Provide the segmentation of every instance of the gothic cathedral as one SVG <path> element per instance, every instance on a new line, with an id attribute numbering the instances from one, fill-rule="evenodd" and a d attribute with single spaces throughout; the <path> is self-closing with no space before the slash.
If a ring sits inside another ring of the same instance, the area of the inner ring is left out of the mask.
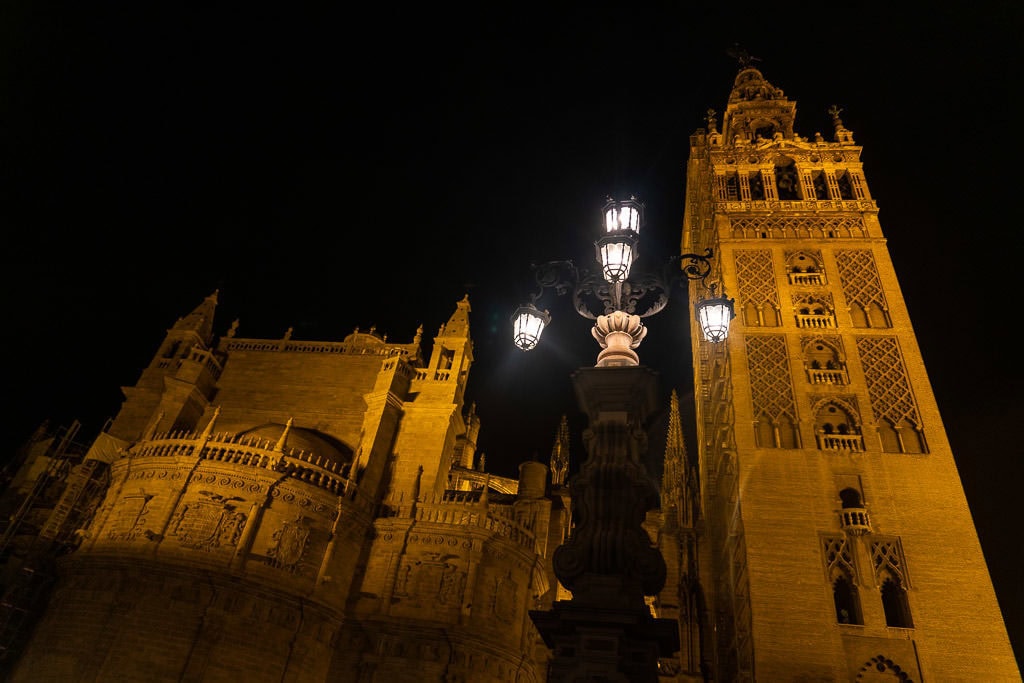
<path id="1" fill-rule="evenodd" d="M 215 334 L 216 292 L 173 324 L 111 421 L 95 439 L 81 440 L 77 423 L 55 431 L 44 425 L 5 470 L 0 505 L 0 674 L 10 681 L 158 681 L 541 683 L 553 658 L 529 616 L 573 597 L 555 576 L 551 557 L 573 532 L 572 473 L 578 465 L 563 417 L 549 464 L 524 461 L 516 479 L 487 474 L 475 448 L 482 424 L 464 391 L 474 358 L 467 296 L 427 344 L 422 331 L 403 343 L 358 328 L 340 341 L 245 338 L 237 321 Z M 677 394 L 671 394 L 661 479 L 660 508 L 648 514 L 644 528 L 666 561 L 664 589 L 646 598 L 652 614 L 678 630 L 678 653 L 659 653 L 658 678 L 666 683 L 820 681 L 1020 681 L 1019 672 L 860 161 L 860 150 L 835 108 L 832 140 L 794 133 L 795 104 L 744 60 L 725 109 L 692 136 L 681 251 L 714 251 L 721 291 L 735 297 L 736 317 L 728 340 L 710 344 L 692 327 L 697 443 L 686 449 Z M 704 296 L 691 282 L 691 301 Z"/>

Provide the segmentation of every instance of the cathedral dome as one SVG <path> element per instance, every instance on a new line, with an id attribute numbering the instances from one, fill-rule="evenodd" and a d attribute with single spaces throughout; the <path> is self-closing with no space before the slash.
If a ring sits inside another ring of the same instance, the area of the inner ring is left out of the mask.
<path id="1" fill-rule="evenodd" d="M 311 454 L 314 459 L 321 457 L 328 461 L 344 464 L 351 464 L 354 454 L 353 449 L 338 439 L 313 429 L 290 426 L 284 424 L 271 422 L 240 432 L 238 436 L 246 436 L 268 441 L 273 445 L 278 443 L 285 434 L 283 450 L 286 454 L 290 451 L 304 451 Z"/>

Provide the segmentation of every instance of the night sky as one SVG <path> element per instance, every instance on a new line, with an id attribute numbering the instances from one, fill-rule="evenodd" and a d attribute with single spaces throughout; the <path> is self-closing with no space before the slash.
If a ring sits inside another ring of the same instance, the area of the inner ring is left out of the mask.
<path id="1" fill-rule="evenodd" d="M 648 209 L 637 268 L 654 267 L 679 248 L 689 139 L 709 108 L 723 111 L 738 65 L 727 51 L 736 42 L 756 58 L 765 77 L 797 102 L 797 133 L 832 135 L 828 107 L 835 103 L 864 152 L 862 159 L 1018 658 L 1024 653 L 1024 554 L 1016 502 L 1024 481 L 1020 442 L 1022 365 L 1017 348 L 1020 172 L 1014 167 L 1024 151 L 1015 101 L 1022 66 L 1018 49 L 1024 18 L 1019 2 L 974 2 L 967 16 L 929 4 L 926 11 L 885 9 L 870 16 L 844 6 L 702 9 L 675 2 L 573 9 L 489 3 L 489 9 L 362 7 L 308 14 L 260 3 L 228 8 L 144 3 L 115 7 L 86 2 L 62 9 L 21 0 L 0 7 L 0 224 L 4 229 L 6 447 L 15 449 L 43 419 L 82 422 L 82 435 L 94 435 L 120 406 L 120 386 L 133 384 L 173 321 L 219 289 L 218 335 L 239 317 L 239 337 L 280 337 L 291 326 L 295 340 L 340 340 L 358 325 L 407 343 L 421 323 L 429 340 L 468 292 L 476 358 L 468 394 L 483 422 L 479 446 L 491 471 L 513 477 L 521 460 L 548 457 L 561 414 L 578 431 L 585 424 L 574 403 L 570 373 L 594 362 L 599 348 L 566 297 L 544 294 L 554 321 L 537 350 L 522 354 L 510 342 L 509 316 L 533 291 L 530 262 L 567 258 L 589 267 L 604 197 L 637 195 Z M 638 353 L 685 402 L 691 397 L 686 294 L 679 290 L 663 313 L 648 319 L 649 334 Z"/>

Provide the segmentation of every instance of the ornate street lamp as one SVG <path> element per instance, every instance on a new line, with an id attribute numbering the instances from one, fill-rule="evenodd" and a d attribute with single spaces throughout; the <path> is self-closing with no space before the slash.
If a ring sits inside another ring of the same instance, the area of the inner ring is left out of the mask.
<path id="1" fill-rule="evenodd" d="M 710 296 L 697 302 L 695 306 L 695 313 L 705 339 L 714 343 L 723 341 L 727 338 L 731 320 L 735 317 L 734 306 L 734 300 L 726 297 L 724 293 L 720 296 L 715 296 L 715 285 L 713 282 L 709 287 Z"/>
<path id="2" fill-rule="evenodd" d="M 578 267 L 570 260 L 551 261 L 532 265 L 538 289 L 532 296 L 530 303 L 521 305 L 512 317 L 514 340 L 517 347 L 525 351 L 536 347 L 545 328 L 551 321 L 551 315 L 535 305 L 546 289 L 554 289 L 560 296 L 571 291 L 575 310 L 582 316 L 596 321 L 591 333 L 603 349 L 598 358 L 597 367 L 640 364 L 635 350 L 647 334 L 641 319 L 659 313 L 664 308 L 675 285 L 681 280 L 705 282 L 711 271 L 712 248 L 708 248 L 703 255 L 688 253 L 671 257 L 659 272 L 645 273 L 630 279 L 633 264 L 638 256 L 639 231 L 643 223 L 643 204 L 632 196 L 629 200 L 608 200 L 602 210 L 604 233 L 595 243 L 597 261 L 600 265 L 600 276 Z M 715 285 L 710 285 L 710 296 L 695 303 L 695 312 L 705 339 L 712 342 L 725 341 L 734 312 L 734 300 L 714 294 Z"/>
<path id="3" fill-rule="evenodd" d="M 657 683 L 659 659 L 672 656 L 679 649 L 678 626 L 674 620 L 653 618 L 644 597 L 656 595 L 665 587 L 666 562 L 642 525 L 648 511 L 657 507 L 659 493 L 643 463 L 647 445 L 647 431 L 657 406 L 657 372 L 640 364 L 635 350 L 648 333 L 641 319 L 662 311 L 675 285 L 682 281 L 704 283 L 711 271 L 712 250 L 671 257 L 657 273 L 633 273 L 644 207 L 634 196 L 624 201 L 608 200 L 602 211 L 604 233 L 595 243 L 599 272 L 592 273 L 565 259 L 532 266 L 538 289 L 513 315 L 514 342 L 524 351 L 535 348 L 551 316 L 534 305 L 548 288 L 560 295 L 571 293 L 574 307 L 581 316 L 595 321 L 591 331 L 601 347 L 596 366 L 579 368 L 572 376 L 577 402 L 589 420 L 583 439 L 588 455 L 570 482 L 573 526 L 567 539 L 552 554 L 552 568 L 560 583 L 573 594 L 571 599 L 555 601 L 551 609 L 530 611 L 534 623 L 552 653 L 547 680 L 552 683 L 586 680 L 626 680 L 642 683 Z M 711 297 L 695 304 L 695 312 L 706 339 L 719 342 L 726 337 L 734 303 L 710 289 Z"/>
<path id="4" fill-rule="evenodd" d="M 543 330 L 550 321 L 551 317 L 549 313 L 538 309 L 531 303 L 520 306 L 512 317 L 514 341 L 515 345 L 524 350 L 529 350 L 535 347 L 538 343 Z"/>

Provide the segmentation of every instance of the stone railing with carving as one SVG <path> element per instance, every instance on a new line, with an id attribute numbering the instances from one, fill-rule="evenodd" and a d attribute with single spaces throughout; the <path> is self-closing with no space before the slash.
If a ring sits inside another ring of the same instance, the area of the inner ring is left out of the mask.
<path id="1" fill-rule="evenodd" d="M 819 272 L 804 273 L 802 272 L 789 272 L 788 277 L 790 285 L 826 285 L 826 280 L 824 274 Z"/>
<path id="2" fill-rule="evenodd" d="M 492 503 L 483 498 L 480 491 L 447 491 L 443 496 L 417 502 L 415 506 L 407 504 L 398 506 L 397 516 L 412 517 L 418 522 L 462 526 L 473 526 L 492 532 L 532 551 L 536 546 L 535 533 L 532 529 L 515 518 L 511 506 Z"/>
<path id="3" fill-rule="evenodd" d="M 304 450 L 290 449 L 279 451 L 271 441 L 251 435 L 213 434 L 207 438 L 196 432 L 172 431 L 140 442 L 126 451 L 130 458 L 176 457 L 200 458 L 208 461 L 269 470 L 309 484 L 355 502 L 357 495 L 357 483 L 351 476 L 351 464 L 333 461 Z M 361 501 L 361 508 L 370 504 L 366 501 Z"/>
<path id="4" fill-rule="evenodd" d="M 817 329 L 830 328 L 836 327 L 835 321 L 833 315 L 797 314 L 796 319 L 797 326 L 801 328 Z"/>
<path id="5" fill-rule="evenodd" d="M 410 380 L 419 378 L 419 371 L 407 362 L 404 362 L 404 357 L 390 357 L 382 363 L 381 372 L 388 372 L 393 370 L 398 374 Z"/>
<path id="6" fill-rule="evenodd" d="M 845 369 L 831 369 L 807 368 L 808 381 L 812 384 L 821 385 L 844 385 L 848 384 L 848 376 Z"/>
<path id="7" fill-rule="evenodd" d="M 868 511 L 864 508 L 851 508 L 842 508 L 840 514 L 840 518 L 842 529 L 847 533 L 854 535 L 863 535 L 871 532 L 871 525 Z"/>
<path id="8" fill-rule="evenodd" d="M 421 380 L 448 381 L 453 378 L 453 373 L 449 370 L 437 370 L 417 369 L 416 372 L 415 379 Z"/>
<path id="9" fill-rule="evenodd" d="M 409 356 L 409 350 L 397 345 L 388 345 L 377 347 L 356 346 L 343 342 L 280 340 L 250 339 L 243 338 L 222 340 L 222 346 L 224 351 L 262 351 L 361 355 L 396 356 Z"/>
<path id="10" fill-rule="evenodd" d="M 817 437 L 819 449 L 826 450 L 837 450 L 851 452 L 860 452 L 864 450 L 862 438 L 860 434 L 823 434 L 819 433 Z"/>

